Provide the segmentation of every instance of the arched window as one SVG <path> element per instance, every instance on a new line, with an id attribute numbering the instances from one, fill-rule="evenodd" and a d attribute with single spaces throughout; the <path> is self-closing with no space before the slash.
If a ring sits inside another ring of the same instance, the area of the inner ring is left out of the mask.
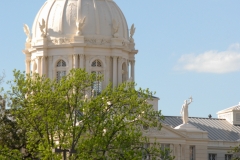
<path id="1" fill-rule="evenodd" d="M 98 60 L 94 60 L 96 61 L 93 61 L 91 66 L 94 67 L 102 67 L 102 65 L 100 61 Z"/>
<path id="2" fill-rule="evenodd" d="M 59 60 L 56 66 L 57 67 L 56 71 L 57 69 L 56 74 L 56 79 L 58 83 L 64 75 L 65 77 L 66 75 L 66 66 L 67 66 L 65 61 L 63 60 Z"/>
<path id="3" fill-rule="evenodd" d="M 66 62 L 64 60 L 60 60 L 57 64 L 57 67 L 66 67 Z"/>
<path id="4" fill-rule="evenodd" d="M 102 65 L 101 61 L 97 60 L 94 60 L 91 65 L 92 69 L 91 67 L 91 72 L 93 75 L 94 73 L 96 77 L 96 81 L 94 81 L 92 85 L 92 89 L 94 89 L 95 93 L 93 93 L 97 95 L 101 93 L 102 89 L 102 82 L 98 80 L 98 77 L 102 75 Z"/>

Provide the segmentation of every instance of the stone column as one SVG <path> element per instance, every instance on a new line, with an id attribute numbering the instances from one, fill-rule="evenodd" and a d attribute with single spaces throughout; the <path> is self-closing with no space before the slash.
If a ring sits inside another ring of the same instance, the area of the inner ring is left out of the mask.
<path id="1" fill-rule="evenodd" d="M 26 71 L 25 69 L 26 74 L 29 74 L 30 72 L 30 66 L 31 60 L 29 59 L 25 61 Z"/>
<path id="2" fill-rule="evenodd" d="M 174 155 L 176 158 L 176 160 L 180 160 L 180 145 L 178 144 L 174 144 Z"/>
<path id="3" fill-rule="evenodd" d="M 53 64 L 53 56 L 48 56 L 48 78 L 53 79 L 53 71 L 55 67 Z"/>
<path id="4" fill-rule="evenodd" d="M 132 60 L 131 63 L 131 77 L 134 82 L 135 80 L 135 60 Z"/>
<path id="5" fill-rule="evenodd" d="M 43 76 L 45 73 L 45 68 L 44 70 L 45 66 L 45 57 L 43 55 L 41 58 L 41 74 L 39 75 Z"/>
<path id="6" fill-rule="evenodd" d="M 73 63 L 73 68 L 76 68 L 74 69 L 78 68 L 78 54 L 74 54 L 73 57 L 74 65 Z"/>
<path id="7" fill-rule="evenodd" d="M 67 75 L 73 67 L 73 55 L 69 55 L 68 57 L 69 61 L 69 63 L 67 67 L 68 67 L 67 71 Z"/>
<path id="8" fill-rule="evenodd" d="M 110 81 L 110 57 L 108 56 L 105 57 L 106 61 L 105 72 L 105 76 L 104 83 L 105 81 L 105 86 L 107 86 Z"/>
<path id="9" fill-rule="evenodd" d="M 174 149 L 174 145 L 172 144 L 170 144 L 170 151 L 173 151 L 169 154 L 172 156 L 174 156 L 174 152 L 175 154 Z"/>
<path id="10" fill-rule="evenodd" d="M 82 54 L 80 54 L 80 68 L 83 69 L 84 69 L 84 55 Z"/>
<path id="11" fill-rule="evenodd" d="M 117 61 L 118 57 L 117 56 L 113 56 L 113 87 L 116 87 L 118 83 L 117 80 Z"/>
<path id="12" fill-rule="evenodd" d="M 40 76 L 41 74 L 41 57 L 37 57 L 37 72 Z"/>
<path id="13" fill-rule="evenodd" d="M 34 74 L 36 70 L 35 65 L 36 65 L 35 62 L 36 64 L 35 60 L 32 60 L 31 63 L 32 68 L 31 66 L 32 72 L 32 74 Z"/>
<path id="14" fill-rule="evenodd" d="M 185 145 L 181 145 L 181 160 L 185 160 Z"/>
<path id="15" fill-rule="evenodd" d="M 118 59 L 118 85 L 122 83 L 122 59 L 120 56 Z"/>
<path id="16" fill-rule="evenodd" d="M 88 73 L 91 73 L 91 67 L 90 60 L 90 56 L 86 55 L 85 58 L 85 68 Z"/>

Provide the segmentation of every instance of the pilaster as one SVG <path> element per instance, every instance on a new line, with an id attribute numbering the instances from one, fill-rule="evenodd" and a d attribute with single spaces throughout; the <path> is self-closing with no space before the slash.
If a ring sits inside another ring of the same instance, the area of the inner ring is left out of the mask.
<path id="1" fill-rule="evenodd" d="M 37 72 L 40 76 L 41 72 L 41 57 L 37 57 Z"/>
<path id="2" fill-rule="evenodd" d="M 110 81 L 110 66 L 111 68 L 110 61 L 110 57 L 108 56 L 106 56 L 106 64 L 105 71 L 106 69 L 105 74 L 106 72 L 105 79 L 105 84 L 106 82 L 105 86 L 107 86 Z"/>
<path id="3" fill-rule="evenodd" d="M 26 59 L 25 63 L 26 69 L 26 74 L 30 74 L 30 68 L 31 60 L 30 59 Z"/>
<path id="4" fill-rule="evenodd" d="M 54 78 L 53 75 L 54 66 L 53 65 L 53 56 L 48 56 L 48 78 L 53 79 Z"/>
<path id="5" fill-rule="evenodd" d="M 78 54 L 74 54 L 73 56 L 73 60 L 74 64 L 73 62 L 73 68 L 76 68 L 74 69 L 78 68 Z"/>
<path id="6" fill-rule="evenodd" d="M 122 82 L 122 59 L 120 56 L 118 59 L 118 84 L 119 86 Z"/>
<path id="7" fill-rule="evenodd" d="M 117 87 L 118 82 L 117 79 L 118 81 L 117 76 L 117 61 L 118 57 L 117 56 L 113 56 L 113 87 Z"/>
<path id="8" fill-rule="evenodd" d="M 67 75 L 73 67 L 73 55 L 68 55 L 69 65 L 67 66 L 68 68 L 68 70 Z"/>
<path id="9" fill-rule="evenodd" d="M 32 65 L 32 72 L 33 74 L 36 73 L 37 69 L 36 71 L 37 67 L 36 69 L 36 63 L 35 58 L 34 61 L 33 59 L 31 63 Z"/>
<path id="10" fill-rule="evenodd" d="M 80 68 L 83 69 L 84 69 L 84 58 L 85 58 L 83 54 L 80 54 L 79 59 L 80 57 Z"/>
<path id="11" fill-rule="evenodd" d="M 41 59 L 41 71 L 42 69 L 41 75 L 43 75 L 41 76 L 46 75 L 46 56 L 42 56 Z"/>
<path id="12" fill-rule="evenodd" d="M 130 63 L 131 61 L 131 77 L 134 82 L 135 82 L 135 60 L 131 60 Z"/>

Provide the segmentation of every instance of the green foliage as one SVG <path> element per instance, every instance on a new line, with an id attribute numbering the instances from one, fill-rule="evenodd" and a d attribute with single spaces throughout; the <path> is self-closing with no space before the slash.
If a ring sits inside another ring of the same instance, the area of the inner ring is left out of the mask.
<path id="1" fill-rule="evenodd" d="M 4 81 L 5 76 L 5 72 L 3 71 L 1 76 L 0 74 L 0 83 L 1 85 Z"/>
<path id="2" fill-rule="evenodd" d="M 233 156 L 232 160 L 240 160 L 240 145 L 238 146 L 237 146 L 233 148 L 228 152 L 234 155 Z"/>
<path id="3" fill-rule="evenodd" d="M 16 135 L 10 138 L 8 137 L 3 138 L 10 140 L 10 144 L 0 145 L 0 155 L 5 156 L 3 153 L 9 153 L 17 157 L 47 160 L 53 159 L 58 160 L 62 159 L 62 154 L 53 153 L 51 149 L 67 149 L 73 151 L 77 153 L 70 153 L 69 159 L 87 159 L 91 160 L 118 159 L 142 159 L 143 155 L 149 155 L 152 159 L 156 159 L 161 156 L 166 157 L 165 153 L 170 151 L 161 151 L 159 144 L 151 141 L 142 134 L 142 126 L 161 128 L 159 120 L 163 118 L 160 111 L 154 111 L 151 105 L 146 101 L 152 97 L 152 93 L 148 90 L 135 90 L 135 83 L 124 83 L 119 86 L 114 88 L 110 85 L 98 95 L 92 93 L 91 88 L 94 81 L 99 80 L 103 80 L 101 76 L 90 74 L 81 69 L 77 69 L 71 71 L 67 76 L 62 78 L 60 82 L 53 81 L 45 77 L 41 77 L 37 74 L 31 75 L 26 75 L 18 71 L 14 71 L 15 79 L 11 86 L 12 90 L 9 93 L 11 101 L 11 110 L 9 114 L 13 117 L 13 121 L 6 120 L 5 127 L 9 129 L 9 133 L 16 131 Z M 144 146 L 151 143 L 149 147 Z M 19 147 L 10 146 L 13 144 Z M 171 160 L 172 157 L 167 157 Z"/>

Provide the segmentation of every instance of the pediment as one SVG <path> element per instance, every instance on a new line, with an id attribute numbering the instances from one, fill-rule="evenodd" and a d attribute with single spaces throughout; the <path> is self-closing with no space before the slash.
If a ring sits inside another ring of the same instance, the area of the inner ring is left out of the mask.
<path id="1" fill-rule="evenodd" d="M 184 134 L 180 132 L 179 131 L 172 128 L 163 124 L 162 125 L 162 126 L 161 130 L 159 130 L 156 128 L 150 128 L 146 130 L 143 130 L 143 134 L 146 136 L 150 137 L 163 138 L 184 138 L 188 137 Z"/>

